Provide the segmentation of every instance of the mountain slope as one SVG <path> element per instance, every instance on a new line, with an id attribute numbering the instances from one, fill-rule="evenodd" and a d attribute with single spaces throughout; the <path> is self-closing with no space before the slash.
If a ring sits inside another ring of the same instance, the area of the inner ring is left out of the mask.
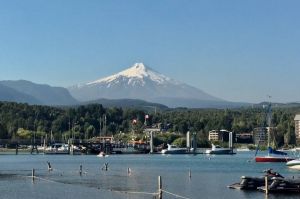
<path id="1" fill-rule="evenodd" d="M 37 104 L 52 105 L 72 105 L 77 103 L 77 99 L 76 101 L 70 94 L 67 89 L 60 87 L 52 87 L 48 85 L 36 84 L 29 81 L 24 80 L 20 80 L 16 81 L 6 80 L 8 81 L 0 81 L 1 84 L 6 86 L 19 92 L 25 94 L 34 98 L 38 100 Z"/>
<path id="2" fill-rule="evenodd" d="M 31 96 L 20 92 L 12 88 L 6 87 L 8 86 L 2 85 L 0 82 L 0 101 L 5 101 L 16 102 L 23 103 L 36 104 L 40 104 L 41 102 L 35 98 Z"/>
<path id="3" fill-rule="evenodd" d="M 176 107 L 179 105 L 187 107 L 202 107 L 201 102 L 222 102 L 226 103 L 226 101 L 208 94 L 196 88 L 172 79 L 155 71 L 141 63 L 136 63 L 131 67 L 114 75 L 81 85 L 76 85 L 68 88 L 71 94 L 77 99 L 83 101 L 88 101 L 101 98 L 114 99 L 130 98 L 131 99 L 138 99 L 165 104 L 170 107 Z M 189 100 L 191 99 L 198 101 L 199 105 L 195 104 L 191 106 Z M 210 106 L 206 103 L 205 107 Z"/>

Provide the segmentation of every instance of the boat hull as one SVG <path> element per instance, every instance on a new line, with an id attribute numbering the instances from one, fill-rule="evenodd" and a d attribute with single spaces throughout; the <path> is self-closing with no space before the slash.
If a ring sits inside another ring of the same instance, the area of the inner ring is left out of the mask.
<path id="1" fill-rule="evenodd" d="M 287 162 L 286 166 L 287 166 L 292 169 L 296 169 L 299 170 L 300 168 L 300 160 L 298 159 L 296 160 L 292 160 Z"/>
<path id="2" fill-rule="evenodd" d="M 228 149 L 223 149 L 225 150 L 206 150 L 206 152 L 204 153 L 209 154 L 213 154 L 220 155 L 225 154 L 223 155 L 230 154 L 234 154 L 232 150 L 230 149 L 226 150 Z"/>
<path id="3" fill-rule="evenodd" d="M 287 162 L 293 160 L 294 160 L 294 158 L 286 157 L 281 157 L 265 156 L 261 157 L 257 156 L 259 157 L 255 157 L 255 161 L 258 162 Z"/>
<path id="4" fill-rule="evenodd" d="M 164 150 L 160 153 L 165 154 L 186 154 L 187 152 L 188 151 L 184 149 L 182 150 Z"/>

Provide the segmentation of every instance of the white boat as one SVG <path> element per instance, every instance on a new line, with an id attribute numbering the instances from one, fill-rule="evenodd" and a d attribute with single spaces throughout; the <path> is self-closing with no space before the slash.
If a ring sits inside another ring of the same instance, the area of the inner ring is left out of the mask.
<path id="1" fill-rule="evenodd" d="M 55 143 L 50 146 L 46 148 L 45 147 L 44 154 L 69 154 L 70 150 L 69 152 L 69 148 L 68 144 L 60 143 Z"/>
<path id="2" fill-rule="evenodd" d="M 250 149 L 248 148 L 241 147 L 243 148 L 238 148 L 236 149 L 239 153 L 240 152 L 250 151 Z"/>
<path id="3" fill-rule="evenodd" d="M 300 159 L 296 159 L 294 160 L 289 161 L 286 163 L 286 167 L 287 166 L 292 169 L 295 169 L 300 170 Z"/>
<path id="4" fill-rule="evenodd" d="M 108 157 L 110 155 L 106 155 L 104 152 L 100 152 L 97 156 L 98 157 Z"/>
<path id="5" fill-rule="evenodd" d="M 232 148 L 225 148 L 221 147 L 218 145 L 216 145 L 212 144 L 212 148 L 211 149 L 207 149 L 205 152 L 205 154 L 233 154 L 233 152 Z"/>
<path id="6" fill-rule="evenodd" d="M 187 153 L 187 152 L 186 148 L 179 148 L 175 145 L 166 144 L 168 145 L 168 148 L 166 149 L 164 149 L 160 152 L 163 154 L 183 154 Z"/>

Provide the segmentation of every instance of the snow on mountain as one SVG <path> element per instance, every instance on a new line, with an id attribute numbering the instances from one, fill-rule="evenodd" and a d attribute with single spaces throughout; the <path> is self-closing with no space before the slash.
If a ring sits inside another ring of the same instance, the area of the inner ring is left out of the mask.
<path id="1" fill-rule="evenodd" d="M 115 81 L 116 81 L 120 78 L 128 78 L 128 85 L 132 84 L 136 81 L 140 81 L 144 86 L 145 84 L 144 78 L 148 78 L 155 82 L 159 84 L 163 84 L 164 82 L 171 81 L 171 79 L 170 78 L 158 73 L 151 69 L 146 67 L 143 63 L 136 63 L 131 67 L 114 75 L 104 78 L 88 83 L 86 85 L 90 85 L 102 83 L 109 83 Z"/>
<path id="2" fill-rule="evenodd" d="M 121 99 L 125 98 L 130 99 L 140 99 L 152 102 L 162 103 L 172 107 L 172 100 L 178 107 L 178 103 L 174 102 L 179 99 L 181 105 L 189 107 L 188 104 L 181 103 L 187 99 L 195 101 L 206 101 L 204 102 L 215 101 L 222 102 L 223 100 L 210 95 L 196 88 L 172 79 L 155 71 L 141 63 L 136 63 L 131 67 L 114 75 L 84 84 L 73 86 L 68 88 L 71 94 L 77 99 L 83 101 L 97 100 L 101 98 L 114 99 Z"/>

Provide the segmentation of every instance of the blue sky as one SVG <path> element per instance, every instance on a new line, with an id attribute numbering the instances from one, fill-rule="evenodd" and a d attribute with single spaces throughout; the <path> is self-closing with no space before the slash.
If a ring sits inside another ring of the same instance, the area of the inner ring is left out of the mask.
<path id="1" fill-rule="evenodd" d="M 258 102 L 267 100 L 267 95 L 272 95 L 272 101 L 283 102 L 300 101 L 300 65 L 300 22 L 300 1 L 296 0 L 242 0 L 151 0 L 62 0 L 12 0 L 8 1 L 0 0 L 0 79 L 24 79 L 39 83 L 44 83 L 56 86 L 70 86 L 74 84 L 86 82 L 118 72 L 132 65 L 136 62 L 142 62 L 159 72 L 171 77 L 199 88 L 215 96 L 228 100 L 250 102 Z"/>

